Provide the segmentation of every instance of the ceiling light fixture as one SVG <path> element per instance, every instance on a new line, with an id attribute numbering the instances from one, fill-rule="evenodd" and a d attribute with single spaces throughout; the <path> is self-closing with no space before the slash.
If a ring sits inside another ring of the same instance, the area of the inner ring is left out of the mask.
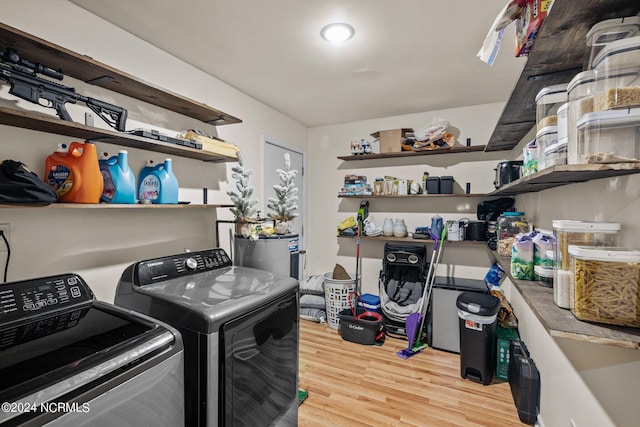
<path id="1" fill-rule="evenodd" d="M 354 33 L 354 29 L 350 25 L 343 23 L 333 23 L 328 25 L 327 25 L 321 30 L 321 34 L 322 38 L 330 42 L 336 43 L 343 42 L 353 37 Z"/>

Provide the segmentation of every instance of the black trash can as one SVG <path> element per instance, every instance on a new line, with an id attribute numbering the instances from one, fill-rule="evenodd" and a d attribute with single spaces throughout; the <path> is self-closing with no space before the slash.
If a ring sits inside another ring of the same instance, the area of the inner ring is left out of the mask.
<path id="1" fill-rule="evenodd" d="M 486 385 L 491 383 L 493 376 L 495 363 L 497 315 L 500 307 L 500 299 L 491 295 L 474 292 L 463 292 L 458 297 L 456 303 L 458 311 L 460 330 L 460 351 L 461 377 Z"/>

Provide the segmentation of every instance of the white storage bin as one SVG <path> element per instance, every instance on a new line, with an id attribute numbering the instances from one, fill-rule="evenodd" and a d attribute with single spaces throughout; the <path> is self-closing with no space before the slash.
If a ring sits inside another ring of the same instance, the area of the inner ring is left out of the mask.
<path id="1" fill-rule="evenodd" d="M 557 112 L 559 107 L 568 100 L 568 93 L 567 91 L 568 83 L 546 87 L 539 91 L 535 99 L 536 103 L 536 114 L 537 130 L 540 130 L 545 127 L 550 126 L 557 126 Z"/>
<path id="2" fill-rule="evenodd" d="M 536 135 L 536 141 L 537 141 L 539 157 L 538 162 L 538 171 L 542 170 L 548 167 L 544 154 L 547 148 L 558 143 L 558 126 L 548 126 L 539 130 Z"/>
<path id="3" fill-rule="evenodd" d="M 636 162 L 640 161 L 640 108 L 593 112 L 580 117 L 577 124 L 578 132 L 578 159 L 580 163 L 615 163 Z"/>
<path id="4" fill-rule="evenodd" d="M 577 74 L 570 82 L 568 86 L 568 93 L 567 130 L 567 164 L 578 164 L 577 131 L 577 121 L 580 116 L 594 111 L 593 108 L 593 97 L 595 89 L 595 84 L 596 74 L 594 70 L 589 70 Z"/>
<path id="5" fill-rule="evenodd" d="M 640 107 L 640 36 L 616 41 L 606 46 L 595 59 L 594 65 L 597 74 L 594 102 L 594 111 L 601 111 L 619 108 L 625 108 Z"/>
<path id="6" fill-rule="evenodd" d="M 586 36 L 587 51 L 589 55 L 585 69 L 592 69 L 594 60 L 602 50 L 609 44 L 622 39 L 629 38 L 640 35 L 640 16 L 630 16 L 632 17 L 617 18 L 605 20 L 597 23 L 590 29 Z"/>
<path id="7" fill-rule="evenodd" d="M 569 246 L 574 245 L 603 246 L 617 246 L 619 240 L 620 224 L 569 220 L 552 220 L 554 239 L 555 268 L 554 273 L 554 302 L 561 308 L 571 308 L 573 301 L 574 280 L 569 251 Z"/>

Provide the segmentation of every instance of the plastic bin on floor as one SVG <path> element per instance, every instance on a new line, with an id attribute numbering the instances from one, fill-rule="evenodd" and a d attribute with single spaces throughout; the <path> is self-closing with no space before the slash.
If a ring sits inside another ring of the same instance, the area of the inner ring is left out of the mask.
<path id="1" fill-rule="evenodd" d="M 460 353 L 461 377 L 486 385 L 490 384 L 493 378 L 494 368 L 496 360 L 496 336 L 497 316 L 500 306 L 500 300 L 495 296 L 472 292 L 463 292 L 458 297 L 456 303 L 458 311 L 460 330 Z"/>
<path id="2" fill-rule="evenodd" d="M 333 329 L 338 329 L 340 322 L 340 312 L 350 308 L 349 302 L 350 298 L 354 308 L 357 307 L 355 294 L 352 294 L 355 290 L 356 285 L 355 274 L 351 274 L 352 279 L 344 280 L 333 279 L 333 272 L 324 273 L 325 305 L 326 305 L 327 323 Z"/>

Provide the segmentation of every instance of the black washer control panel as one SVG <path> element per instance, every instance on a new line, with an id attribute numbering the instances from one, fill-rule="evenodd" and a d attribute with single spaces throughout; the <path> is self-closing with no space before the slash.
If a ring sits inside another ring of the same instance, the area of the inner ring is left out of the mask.
<path id="1" fill-rule="evenodd" d="M 6 324 L 18 320 L 46 314 L 69 307 L 91 303 L 94 298 L 93 294 L 81 277 L 74 274 L 66 274 L 16 282 L 12 282 L 0 285 L 0 324 Z"/>
<path id="2" fill-rule="evenodd" d="M 142 261 L 136 264 L 135 271 L 135 284 L 139 286 L 147 285 L 189 275 L 218 269 L 231 266 L 232 264 L 231 260 L 222 248 L 216 248 L 207 250 L 195 252 L 187 252 L 182 254 Z"/>

